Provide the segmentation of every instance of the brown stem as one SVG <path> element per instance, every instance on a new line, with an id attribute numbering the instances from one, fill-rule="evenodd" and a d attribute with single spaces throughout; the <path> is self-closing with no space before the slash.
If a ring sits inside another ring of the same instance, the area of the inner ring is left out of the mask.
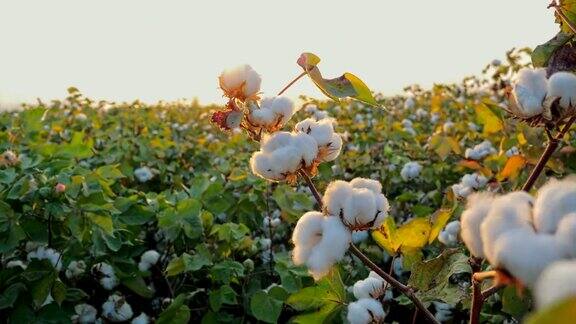
<path id="1" fill-rule="evenodd" d="M 474 279 L 472 281 L 472 304 L 470 312 L 470 316 L 469 323 L 472 324 L 479 324 L 480 313 L 483 305 L 483 300 L 481 288 L 481 282 Z"/>
<path id="2" fill-rule="evenodd" d="M 293 80 L 282 89 L 277 95 L 278 96 L 282 95 L 285 91 L 301 78 L 308 73 L 304 72 L 303 72 Z"/>
<path id="3" fill-rule="evenodd" d="M 357 257 L 369 268 L 376 273 L 392 286 L 404 294 L 413 302 L 417 309 L 423 313 L 431 323 L 439 324 L 432 313 L 426 308 L 414 293 L 413 289 L 401 283 L 374 263 L 365 255 L 351 242 L 350 247 L 351 253 Z M 321 196 L 310 178 L 302 169 L 299 173 L 305 180 L 321 210 L 323 205 Z"/>
<path id="4" fill-rule="evenodd" d="M 568 131 L 576 119 L 576 116 L 571 118 L 568 121 L 556 136 L 557 137 L 549 137 L 549 141 L 547 146 L 526 182 L 522 188 L 523 191 L 530 191 L 536 181 L 554 152 L 558 147 L 560 142 Z"/>
<path id="5" fill-rule="evenodd" d="M 500 285 L 496 284 L 487 289 L 482 291 L 482 299 L 485 300 L 492 295 L 497 292 L 505 286 L 506 285 Z"/>

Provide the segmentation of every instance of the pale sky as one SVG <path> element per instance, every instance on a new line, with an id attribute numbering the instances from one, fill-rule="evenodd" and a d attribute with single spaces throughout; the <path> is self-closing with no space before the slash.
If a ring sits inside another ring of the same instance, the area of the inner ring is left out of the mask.
<path id="1" fill-rule="evenodd" d="M 389 95 L 399 93 L 404 86 L 416 83 L 429 87 L 435 82 L 455 82 L 468 75 L 480 73 L 481 69 L 494 58 L 503 58 L 505 51 L 513 47 L 536 46 L 554 36 L 558 28 L 555 24 L 552 11 L 546 9 L 549 0 L 374 0 L 323 1 L 303 0 L 229 0 L 185 1 L 107 0 L 90 1 L 78 0 L 0 0 L 0 97 L 25 99 L 39 97 L 46 99 L 65 97 L 67 86 L 75 86 L 91 98 L 121 101 L 139 98 L 148 102 L 198 97 L 201 103 L 222 102 L 216 77 L 224 68 L 247 63 L 263 76 L 262 89 L 266 95 L 273 95 L 301 71 L 295 62 L 302 51 L 314 52 L 322 58 L 320 68 L 325 77 L 336 77 L 345 72 L 352 72 L 361 78 L 375 91 Z M 286 94 L 295 97 L 301 94 L 322 97 L 309 80 L 303 79 Z"/>

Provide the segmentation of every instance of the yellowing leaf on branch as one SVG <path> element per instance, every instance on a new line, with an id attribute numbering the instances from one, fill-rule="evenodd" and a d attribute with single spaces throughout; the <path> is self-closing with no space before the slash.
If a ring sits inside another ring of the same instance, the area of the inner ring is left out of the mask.
<path id="1" fill-rule="evenodd" d="M 466 168 L 472 170 L 478 171 L 483 175 L 487 177 L 492 177 L 493 173 L 492 170 L 482 165 L 477 161 L 473 160 L 462 160 L 457 164 L 461 167 Z"/>
<path id="2" fill-rule="evenodd" d="M 331 79 L 324 79 L 317 65 L 320 61 L 319 57 L 312 53 L 303 53 L 296 62 L 300 65 L 315 84 L 326 96 L 336 101 L 340 99 L 349 97 L 373 106 L 379 106 L 371 91 L 363 81 L 351 73 L 345 73 L 339 77 Z"/>
<path id="3" fill-rule="evenodd" d="M 443 134 L 436 134 L 431 137 L 430 142 L 430 148 L 439 155 L 442 160 L 446 159 L 449 154 L 453 152 L 457 154 L 461 154 L 461 149 L 459 143 L 453 137 L 447 136 Z"/>
<path id="4" fill-rule="evenodd" d="M 497 179 L 498 181 L 502 181 L 506 179 L 510 180 L 514 180 L 519 174 L 526 164 L 526 160 L 523 156 L 519 155 L 514 155 L 509 158 L 501 172 L 498 174 Z"/>
<path id="5" fill-rule="evenodd" d="M 428 244 L 431 244 L 438 236 L 452 215 L 454 210 L 446 209 L 439 209 L 432 217 L 432 227 L 428 239 Z"/>
<path id="6" fill-rule="evenodd" d="M 480 104 L 475 107 L 475 111 L 478 122 L 483 125 L 483 130 L 484 134 L 491 134 L 499 132 L 503 130 L 504 126 L 502 119 L 489 107 L 485 104 Z"/>

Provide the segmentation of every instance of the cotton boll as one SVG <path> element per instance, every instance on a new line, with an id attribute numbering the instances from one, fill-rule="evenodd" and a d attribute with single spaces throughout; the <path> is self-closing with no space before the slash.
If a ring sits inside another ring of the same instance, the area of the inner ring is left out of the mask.
<path id="1" fill-rule="evenodd" d="M 407 162 L 403 167 L 401 171 L 401 177 L 406 181 L 411 180 L 419 176 L 422 166 L 417 162 Z"/>
<path id="2" fill-rule="evenodd" d="M 464 198 L 469 196 L 473 191 L 473 188 L 470 187 L 462 184 L 461 183 L 457 183 L 459 184 L 452 185 L 451 189 L 456 197 L 460 197 Z"/>
<path id="3" fill-rule="evenodd" d="M 354 189 L 352 193 L 347 198 L 344 204 L 343 215 L 343 220 L 346 225 L 350 227 L 354 227 L 361 226 L 372 223 L 375 220 L 377 211 L 374 197 L 374 193 L 370 190 L 365 188 L 361 188 L 357 189 Z"/>
<path id="4" fill-rule="evenodd" d="M 122 296 L 121 296 L 115 294 L 108 297 L 107 301 L 102 305 L 102 315 L 106 318 L 113 322 L 121 322 L 126 321 L 133 317 L 133 311 L 131 307 Z"/>
<path id="5" fill-rule="evenodd" d="M 148 324 L 150 323 L 150 319 L 148 315 L 144 313 L 141 313 L 140 315 L 132 319 L 131 324 Z"/>
<path id="6" fill-rule="evenodd" d="M 236 98 L 243 101 L 250 98 L 254 98 L 260 90 L 261 78 L 249 65 L 242 65 L 232 69 L 228 69 L 222 72 L 222 73 L 219 77 L 219 83 L 220 87 L 228 98 Z"/>
<path id="7" fill-rule="evenodd" d="M 480 231 L 483 244 L 483 248 L 485 256 L 491 264 L 495 264 L 495 259 L 494 251 L 496 247 L 496 242 L 500 236 L 509 231 L 520 229 L 524 229 L 529 232 L 534 230 L 531 223 L 532 204 L 533 199 L 528 193 L 521 191 L 517 191 L 498 197 L 493 201 L 489 212 L 480 227 Z"/>
<path id="8" fill-rule="evenodd" d="M 576 212 L 571 214 L 567 215 L 562 219 L 558 225 L 558 229 L 555 235 L 565 251 L 571 258 L 576 258 Z"/>
<path id="9" fill-rule="evenodd" d="M 516 155 L 520 155 L 520 153 L 519 149 L 515 146 L 505 152 L 505 155 L 509 158 Z"/>
<path id="10" fill-rule="evenodd" d="M 353 188 L 347 181 L 337 180 L 330 183 L 327 187 L 324 194 L 323 199 L 323 204 L 328 214 L 338 216 L 342 213 L 344 208 L 344 204 L 348 196 L 352 194 Z"/>
<path id="11" fill-rule="evenodd" d="M 97 309 L 91 305 L 87 304 L 79 304 L 74 307 L 75 314 L 71 318 L 73 323 L 85 324 L 94 323 L 96 322 L 97 313 Z"/>
<path id="12" fill-rule="evenodd" d="M 338 134 L 334 133 L 329 143 L 324 147 L 320 148 L 323 154 L 319 154 L 323 162 L 327 162 L 335 160 L 339 155 L 341 151 L 342 145 L 343 144 L 341 136 Z"/>
<path id="13" fill-rule="evenodd" d="M 569 177 L 562 180 L 551 180 L 539 189 L 534 205 L 534 226 L 538 232 L 547 233 L 554 233 L 560 221 L 565 215 L 576 212 L 576 177 Z"/>
<path id="14" fill-rule="evenodd" d="M 250 163 L 251 171 L 255 174 L 261 177 L 269 180 L 280 181 L 285 179 L 285 175 L 282 174 L 281 170 L 279 170 L 277 165 L 274 165 L 272 160 L 269 155 L 263 152 L 255 152 L 250 159 Z"/>
<path id="15" fill-rule="evenodd" d="M 322 213 L 313 211 L 305 213 L 298 221 L 292 235 L 292 240 L 295 246 L 292 257 L 295 264 L 298 265 L 304 264 L 308 259 L 310 255 L 312 247 L 314 247 L 319 242 L 322 237 L 322 225 L 324 221 L 324 216 Z"/>
<path id="16" fill-rule="evenodd" d="M 454 128 L 455 124 L 451 121 L 446 121 L 443 126 L 443 131 L 446 133 L 448 133 Z"/>
<path id="17" fill-rule="evenodd" d="M 99 272 L 100 276 L 99 283 L 107 290 L 111 290 L 115 288 L 119 283 L 119 281 L 116 276 L 113 267 L 108 264 L 103 262 L 93 265 L 92 269 Z"/>
<path id="18" fill-rule="evenodd" d="M 382 186 L 380 182 L 375 180 L 363 178 L 356 178 L 350 181 L 350 185 L 354 188 L 364 188 L 369 189 L 375 193 L 379 195 L 382 191 Z"/>
<path id="19" fill-rule="evenodd" d="M 363 230 L 361 231 L 353 231 L 352 234 L 352 242 L 355 243 L 359 243 L 365 241 L 369 236 L 368 230 Z"/>
<path id="20" fill-rule="evenodd" d="M 325 119 L 318 121 L 308 118 L 296 124 L 295 128 L 297 132 L 308 134 L 314 138 L 318 146 L 326 146 L 332 139 L 334 133 L 333 124 L 331 120 Z"/>
<path id="21" fill-rule="evenodd" d="M 278 97 L 274 97 L 271 103 L 270 109 L 278 115 L 282 117 L 280 123 L 284 124 L 289 121 L 296 111 L 293 101 L 287 97 L 282 96 Z"/>
<path id="22" fill-rule="evenodd" d="M 347 320 L 352 324 L 364 324 L 377 323 L 382 322 L 386 315 L 380 302 L 376 301 L 375 299 L 369 298 L 364 298 L 359 300 L 348 305 L 348 309 Z"/>
<path id="23" fill-rule="evenodd" d="M 574 275 L 576 272 L 576 260 L 565 260 L 555 262 L 550 265 L 542 272 L 535 285 L 534 292 L 537 308 L 542 309 L 547 308 L 555 304 L 570 297 L 576 297 L 576 276 Z"/>
<path id="24" fill-rule="evenodd" d="M 35 251 L 29 252 L 27 256 L 27 260 L 30 261 L 34 259 L 43 260 L 48 260 L 57 271 L 59 271 L 62 269 L 61 254 L 58 252 L 50 248 L 46 248 L 40 245 Z"/>
<path id="25" fill-rule="evenodd" d="M 266 153 L 270 153 L 278 149 L 291 145 L 293 139 L 293 135 L 289 132 L 276 132 L 271 135 L 266 134 L 262 139 L 261 144 L 261 151 Z"/>
<path id="26" fill-rule="evenodd" d="M 293 141 L 292 146 L 298 150 L 301 159 L 305 161 L 305 165 L 308 166 L 312 164 L 318 154 L 318 145 L 314 141 L 314 139 L 309 136 L 305 134 L 297 134 L 293 136 Z"/>
<path id="27" fill-rule="evenodd" d="M 261 127 L 271 126 L 276 124 L 278 117 L 276 113 L 270 109 L 260 108 L 262 109 L 256 109 L 250 112 L 248 118 L 253 125 Z"/>
<path id="28" fill-rule="evenodd" d="M 6 263 L 6 268 L 9 269 L 19 267 L 24 270 L 26 270 L 27 266 L 23 261 L 19 260 L 13 260 Z"/>
<path id="29" fill-rule="evenodd" d="M 573 73 L 567 72 L 557 72 L 550 77 L 548 81 L 548 97 L 559 97 L 560 99 L 559 103 L 562 108 L 568 108 L 576 106 L 576 77 Z"/>
<path id="30" fill-rule="evenodd" d="M 541 272 L 550 264 L 556 261 L 566 258 L 566 254 L 558 242 L 553 236 L 545 234 L 537 234 L 529 229 L 523 228 L 509 231 L 499 237 L 494 244 L 493 258 L 490 262 L 493 266 L 503 268 L 509 271 L 514 277 L 518 279 L 525 285 L 532 288 Z"/>
<path id="31" fill-rule="evenodd" d="M 322 237 L 318 243 L 312 248 L 312 251 L 306 263 L 311 274 L 317 280 L 326 275 L 334 264 L 342 259 L 348 248 L 351 241 L 351 233 L 342 223 L 338 217 L 326 217 L 322 223 Z"/>
<path id="32" fill-rule="evenodd" d="M 480 160 L 484 158 L 489 155 L 496 153 L 496 151 L 491 142 L 487 140 L 486 140 L 481 143 L 477 145 L 472 148 L 467 148 L 465 152 L 465 158 L 470 159 L 476 160 Z"/>
<path id="33" fill-rule="evenodd" d="M 449 231 L 443 230 L 439 233 L 438 238 L 439 242 L 447 246 L 453 246 L 457 244 L 457 236 L 448 232 Z"/>
<path id="34" fill-rule="evenodd" d="M 434 316 L 439 322 L 444 323 L 442 322 L 447 322 L 453 319 L 452 308 L 453 307 L 449 304 L 440 302 L 435 302 L 434 300 L 433 304 L 436 312 L 435 312 Z"/>
<path id="35" fill-rule="evenodd" d="M 406 109 L 410 109 L 414 108 L 414 107 L 416 103 L 414 99 L 415 98 L 409 97 L 405 100 L 404 104 L 404 108 Z"/>
<path id="36" fill-rule="evenodd" d="M 356 282 L 353 287 L 353 292 L 354 296 L 358 299 L 367 298 L 372 298 L 376 299 L 380 297 L 380 296 L 384 294 L 384 288 L 385 284 L 383 280 L 378 278 L 368 277 L 368 278 Z"/>
<path id="37" fill-rule="evenodd" d="M 142 254 L 141 259 L 138 265 L 140 271 L 148 271 L 151 267 L 157 263 L 160 257 L 160 255 L 157 251 L 153 250 L 148 250 Z"/>
<path id="38" fill-rule="evenodd" d="M 451 234 L 457 236 L 460 232 L 461 226 L 460 221 L 456 221 L 458 220 L 448 223 L 445 227 L 445 231 L 446 231 Z"/>
<path id="39" fill-rule="evenodd" d="M 546 96 L 548 89 L 548 82 L 546 76 L 546 70 L 542 68 L 537 69 L 523 68 L 518 72 L 517 79 L 513 85 L 513 92 L 512 94 L 519 105 L 521 117 L 532 117 L 543 112 L 542 104 Z"/>
<path id="40" fill-rule="evenodd" d="M 485 186 L 488 181 L 489 180 L 485 177 L 476 173 L 472 173 L 474 174 L 467 174 L 462 177 L 461 182 L 464 186 L 470 187 L 474 189 L 479 189 Z"/>
<path id="41" fill-rule="evenodd" d="M 86 265 L 84 261 L 80 260 L 81 261 L 77 261 L 73 260 L 75 261 L 71 261 L 67 268 L 65 272 L 66 277 L 70 279 L 75 278 L 80 276 L 84 273 L 86 269 Z"/>
<path id="42" fill-rule="evenodd" d="M 476 193 L 469 196 L 466 208 L 462 214 L 460 219 L 461 225 L 460 235 L 472 255 L 479 258 L 484 258 L 483 244 L 480 229 L 482 223 L 486 217 L 495 198 L 491 193 Z"/>
<path id="43" fill-rule="evenodd" d="M 134 170 L 134 175 L 139 182 L 143 183 L 148 181 L 152 179 L 154 175 L 153 174 L 150 168 L 146 166 L 142 167 L 141 167 Z"/>

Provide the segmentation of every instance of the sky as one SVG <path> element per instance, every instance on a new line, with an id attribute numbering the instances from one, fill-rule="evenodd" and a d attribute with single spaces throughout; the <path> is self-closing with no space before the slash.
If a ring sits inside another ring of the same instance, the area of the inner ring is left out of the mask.
<path id="1" fill-rule="evenodd" d="M 248 63 L 263 77 L 262 88 L 265 95 L 273 95 L 301 71 L 295 62 L 301 52 L 312 52 L 323 58 L 319 66 L 325 77 L 335 77 L 350 71 L 365 81 L 373 91 L 389 95 L 399 94 L 404 86 L 417 83 L 427 87 L 434 83 L 457 82 L 467 75 L 478 74 L 485 65 L 496 58 L 502 59 L 506 50 L 513 47 L 536 46 L 553 37 L 558 30 L 547 0 L 408 0 L 356 0 L 352 1 L 330 0 L 254 0 L 158 1 L 136 0 L 0 0 L 0 102 L 27 101 L 37 97 L 45 99 L 64 98 L 69 85 L 77 87 L 86 95 L 97 100 L 128 101 L 138 98 L 146 102 L 198 98 L 201 103 L 223 102 L 216 79 L 222 69 Z M 315 97 L 322 97 L 309 80 L 303 79 L 285 94 L 294 97 L 303 94 Z"/>

